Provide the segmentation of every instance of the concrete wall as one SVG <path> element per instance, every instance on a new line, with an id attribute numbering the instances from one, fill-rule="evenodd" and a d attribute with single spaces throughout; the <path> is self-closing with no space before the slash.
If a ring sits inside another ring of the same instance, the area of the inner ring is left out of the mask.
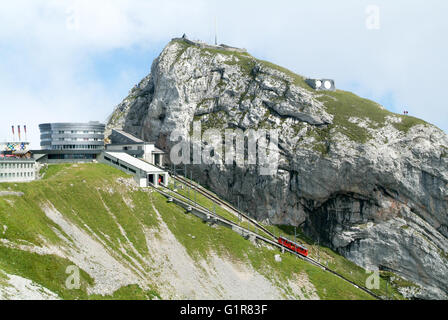
<path id="1" fill-rule="evenodd" d="M 156 164 L 155 162 L 155 158 L 153 152 L 155 148 L 154 144 L 147 143 L 143 144 L 109 144 L 106 146 L 106 150 L 111 151 L 121 152 L 125 152 L 132 155 L 136 155 L 137 157 L 142 159 L 152 164 Z M 127 150 L 124 149 L 127 148 Z"/>
<path id="2" fill-rule="evenodd" d="M 42 163 L 53 164 L 62 164 L 69 163 L 73 164 L 78 163 L 92 163 L 96 161 L 95 159 L 50 159 L 46 158 L 39 161 Z"/>
<path id="3" fill-rule="evenodd" d="M 145 144 L 144 147 L 144 154 L 143 159 L 148 162 L 152 164 L 156 164 L 154 162 L 153 153 L 152 153 L 154 150 L 154 144 Z"/>
<path id="4" fill-rule="evenodd" d="M 152 154 L 153 161 L 152 163 L 157 166 L 162 167 L 163 165 L 164 154 L 158 153 L 154 153 L 156 154 Z"/>
<path id="5" fill-rule="evenodd" d="M 161 174 L 164 178 L 164 185 L 168 187 L 169 179 L 169 174 L 166 172 L 147 172 L 133 166 L 120 160 L 119 159 L 119 163 L 123 163 L 129 169 L 123 168 L 123 167 L 105 159 L 104 152 L 98 156 L 97 160 L 102 163 L 109 165 L 124 172 L 133 176 L 137 184 L 141 187 L 149 187 L 148 175 L 152 174 L 154 179 L 154 185 L 157 186 L 159 185 L 158 181 Z M 131 169 L 136 172 L 128 170 Z M 111 159 L 114 160 L 116 159 Z"/>
<path id="6" fill-rule="evenodd" d="M 133 176 L 136 183 L 140 186 L 146 187 L 146 185 L 141 185 L 142 183 L 142 179 L 146 181 L 147 177 L 146 174 L 139 169 L 132 166 L 128 164 L 126 165 L 128 169 L 126 169 L 112 162 L 108 161 L 104 158 L 104 152 L 97 157 L 98 162 L 106 164 L 111 166 L 124 172 Z M 135 171 L 135 172 L 130 171 L 129 169 L 131 169 Z"/>

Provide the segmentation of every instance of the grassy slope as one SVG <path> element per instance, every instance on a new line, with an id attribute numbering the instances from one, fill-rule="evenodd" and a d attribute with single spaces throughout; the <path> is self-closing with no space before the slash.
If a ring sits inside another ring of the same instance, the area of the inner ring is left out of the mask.
<path id="1" fill-rule="evenodd" d="M 295 237 L 297 242 L 302 243 L 309 249 L 311 258 L 318 260 L 333 270 L 341 274 L 358 284 L 365 286 L 366 280 L 370 273 L 366 273 L 366 270 L 358 266 L 332 250 L 330 248 L 316 244 L 316 242 L 304 235 L 302 231 L 297 228 L 295 232 L 293 226 L 277 225 L 275 226 L 266 226 L 270 231 L 277 235 L 281 235 L 291 239 Z M 389 272 L 380 272 L 380 289 L 373 289 L 372 291 L 381 296 L 387 296 L 393 299 L 403 299 L 403 296 L 398 292 L 398 288 L 403 287 L 411 287 L 416 286 L 412 283 L 400 278 L 396 275 Z"/>
<path id="2" fill-rule="evenodd" d="M 423 120 L 410 116 L 406 116 L 394 113 L 382 108 L 380 105 L 370 100 L 362 98 L 350 92 L 339 90 L 334 92 L 326 91 L 316 91 L 306 84 L 304 77 L 293 72 L 285 68 L 264 60 L 256 59 L 247 53 L 231 52 L 225 50 L 205 48 L 201 49 L 204 53 L 215 54 L 222 54 L 233 58 L 232 62 L 227 62 L 228 64 L 239 65 L 242 72 L 252 77 L 252 70 L 256 63 L 258 63 L 272 69 L 282 72 L 291 78 L 291 84 L 302 88 L 317 94 L 316 98 L 323 103 L 328 113 L 334 115 L 333 125 L 321 127 L 315 127 L 307 133 L 316 138 L 316 150 L 320 151 L 325 155 L 328 151 L 325 146 L 331 141 L 330 129 L 335 129 L 334 131 L 342 133 L 354 142 L 364 143 L 368 141 L 371 137 L 366 129 L 359 126 L 349 121 L 349 117 L 356 117 L 362 119 L 367 119 L 370 123 L 371 128 L 378 128 L 384 126 L 387 116 L 392 116 L 400 118 L 401 122 L 392 124 L 396 129 L 405 133 L 413 126 L 419 124 L 430 125 Z M 191 45 L 180 40 L 174 40 L 182 46 L 178 58 Z M 245 97 L 246 93 L 242 92 L 241 100 Z M 205 124 L 207 127 L 207 120 Z"/>
<path id="3" fill-rule="evenodd" d="M 65 165 L 50 165 L 43 180 L 20 184 L 0 184 L 0 190 L 10 189 L 25 192 L 23 197 L 6 196 L 0 198 L 0 224 L 9 226 L 5 233 L 0 232 L 0 237 L 16 243 L 29 242 L 38 245 L 43 243 L 42 237 L 51 243 L 58 244 L 60 241 L 53 229 L 58 227 L 50 221 L 40 209 L 40 204 L 48 200 L 65 216 L 85 230 L 84 223 L 99 236 L 123 259 L 130 260 L 118 250 L 118 241 L 126 243 L 114 220 L 104 207 L 103 201 L 115 216 L 125 230 L 127 236 L 141 255 L 147 258 L 147 252 L 143 226 L 157 227 L 158 223 L 149 203 L 153 202 L 165 222 L 176 237 L 194 259 L 207 258 L 212 250 L 223 257 L 247 263 L 280 286 L 295 274 L 306 273 L 316 288 L 320 297 L 324 299 L 370 299 L 366 294 L 324 271 L 287 254 L 283 254 L 281 263 L 274 262 L 274 254 L 280 253 L 262 246 L 259 248 L 230 230 L 223 227 L 212 228 L 198 219 L 190 215 L 186 215 L 182 209 L 156 193 L 149 194 L 142 191 L 130 191 L 116 182 L 117 178 L 126 177 L 122 172 L 102 164 L 86 164 L 77 166 Z M 81 288 L 77 290 L 65 290 L 66 266 L 74 264 L 70 261 L 53 255 L 41 255 L 4 247 L 0 244 L 0 270 L 27 278 L 49 289 L 66 299 L 145 299 L 159 296 L 157 290 L 143 290 L 134 284 L 120 289 L 110 296 L 87 295 L 86 288 L 94 283 L 85 271 L 81 271 Z M 132 199 L 134 208 L 130 209 L 119 194 Z M 105 191 L 105 186 L 110 187 L 110 191 Z M 132 255 L 132 250 L 127 250 L 128 254 Z M 194 240 L 188 234 L 195 235 Z"/>
<path id="4" fill-rule="evenodd" d="M 238 217 L 218 205 L 214 206 L 212 201 L 207 198 L 184 184 L 176 181 L 176 188 L 177 192 L 185 197 L 189 198 L 193 203 L 195 202 L 200 205 L 213 212 L 216 210 L 215 212 L 224 218 L 237 223 L 240 223 L 241 226 L 253 230 L 253 228 L 250 224 L 245 221 L 240 221 Z M 172 191 L 174 188 L 174 184 L 172 181 L 169 186 Z"/>
<path id="5" fill-rule="evenodd" d="M 324 271 L 289 254 L 282 254 L 282 263 L 275 262 L 274 255 L 280 253 L 264 247 L 257 247 L 229 229 L 223 227 L 219 227 L 212 230 L 206 223 L 190 215 L 186 215 L 184 210 L 172 203 L 168 203 L 165 198 L 157 193 L 152 193 L 152 201 L 158 204 L 158 209 L 169 228 L 191 256 L 196 259 L 207 258 L 211 249 L 222 257 L 226 256 L 232 260 L 251 264 L 253 268 L 280 286 L 286 281 L 293 278 L 294 274 L 306 273 L 317 290 L 319 296 L 323 299 L 370 299 L 370 296 Z M 188 235 L 194 235 L 195 239 Z"/>
<path id="6" fill-rule="evenodd" d="M 398 130 L 405 133 L 413 126 L 419 124 L 427 124 L 425 121 L 411 116 L 406 116 L 393 113 L 383 108 L 376 103 L 370 100 L 362 98 L 350 92 L 338 90 L 335 92 L 325 92 L 318 98 L 326 107 L 328 112 L 334 116 L 334 123 L 329 126 L 344 134 L 352 140 L 362 143 L 366 142 L 371 138 L 367 130 L 349 121 L 351 117 L 370 120 L 370 128 L 378 128 L 384 126 L 386 122 L 386 117 L 391 116 L 401 119 L 401 121 L 392 125 Z M 326 136 L 327 140 L 330 137 Z"/>
<path id="7" fill-rule="evenodd" d="M 310 258 L 319 259 L 323 263 L 328 265 L 331 269 L 338 272 L 359 285 L 365 286 L 366 280 L 370 273 L 365 273 L 367 271 L 346 259 L 329 248 L 318 245 L 313 241 L 304 235 L 298 228 L 296 231 L 297 242 L 304 244 L 310 251 Z M 388 273 L 382 273 L 380 280 L 380 290 L 372 290 L 379 295 L 386 296 L 386 295 L 393 296 L 394 299 L 401 299 L 403 298 L 396 288 L 400 286 L 403 287 L 413 286 L 413 284 Z M 276 235 L 282 235 L 292 239 L 295 237 L 294 228 L 290 226 L 265 226 Z M 197 203 L 213 211 L 213 202 L 197 193 L 196 198 Z M 238 219 L 230 213 L 217 205 L 216 208 L 216 213 L 237 223 Z M 178 192 L 194 200 L 194 193 L 190 189 L 187 193 L 187 188 L 181 189 L 179 187 L 180 183 L 177 182 Z M 392 288 L 390 284 L 386 287 L 386 282 L 392 275 L 395 279 L 392 283 L 396 286 Z M 241 226 L 249 227 L 252 231 L 254 226 L 249 226 L 248 222 L 244 222 Z"/>
<path id="8" fill-rule="evenodd" d="M 8 227 L 4 234 L 0 234 L 0 238 L 4 238 L 15 243 L 22 244 L 28 242 L 39 246 L 43 244 L 43 240 L 56 245 L 61 241 L 56 235 L 53 228 L 63 233 L 53 222 L 46 217 L 40 206 L 48 200 L 63 214 L 87 232 L 92 233 L 84 227 L 84 223 L 121 258 L 133 263 L 129 257 L 119 252 L 119 243 L 127 243 L 120 231 L 117 224 L 103 204 L 104 202 L 124 229 L 127 236 L 139 253 L 143 255 L 147 253 L 146 240 L 142 229 L 143 225 L 157 227 L 157 221 L 154 214 L 147 207 L 147 194 L 141 191 L 131 192 L 126 191 L 124 186 L 119 185 L 114 181 L 120 177 L 126 177 L 123 173 L 108 166 L 99 164 L 94 164 L 75 167 L 68 165 L 61 165 L 49 166 L 43 180 L 26 183 L 6 183 L 0 184 L 0 190 L 9 189 L 25 192 L 23 197 L 8 196 L 0 198 L 0 224 Z M 66 290 L 63 284 L 66 278 L 65 268 L 73 262 L 54 256 L 42 256 L 27 252 L 0 247 L 0 268 L 9 273 L 20 275 L 44 286 L 66 299 L 79 298 L 89 298 L 85 288 L 93 282 L 85 272 L 81 272 L 82 280 L 82 286 L 80 290 Z M 138 289 L 131 287 L 128 291 L 124 289 L 117 293 L 121 297 L 131 294 L 130 298 L 144 296 L 148 294 L 142 290 L 137 294 Z M 118 192 L 132 199 L 135 208 L 131 210 L 124 202 Z M 141 259 L 130 250 L 126 250 L 128 254 L 138 261 Z M 109 185 L 113 187 L 112 193 L 102 190 Z"/>

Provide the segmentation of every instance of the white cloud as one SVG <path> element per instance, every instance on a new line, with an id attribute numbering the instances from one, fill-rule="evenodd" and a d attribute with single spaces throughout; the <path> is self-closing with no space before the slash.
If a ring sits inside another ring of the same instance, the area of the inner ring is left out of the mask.
<path id="1" fill-rule="evenodd" d="M 398 112 L 406 105 L 410 113 L 448 130 L 448 110 L 444 105 L 444 85 L 448 67 L 445 61 L 448 49 L 445 39 L 448 28 L 444 15 L 448 8 L 448 4 L 441 1 L 374 1 L 353 0 L 312 2 L 308 1 L 164 1 L 74 0 L 70 1 L 44 0 L 31 1 L 18 1 L 3 3 L 0 12 L 0 138 L 7 138 L 12 124 L 27 124 L 35 147 L 39 140 L 37 124 L 41 122 L 75 120 L 80 121 L 103 120 L 133 84 L 140 80 L 137 71 L 116 58 L 117 73 L 105 79 L 103 70 L 95 70 L 104 57 L 118 49 L 130 50 L 136 47 L 142 52 L 155 56 L 163 44 L 185 32 L 190 37 L 212 42 L 214 38 L 214 17 L 218 19 L 218 41 L 232 45 L 245 47 L 255 56 L 275 62 L 307 76 L 332 77 L 340 88 L 355 88 L 357 93 L 376 99 L 390 95 L 396 103 Z M 366 30 L 366 9 L 369 4 L 380 8 L 380 30 Z M 141 65 L 142 69 L 149 70 L 149 65 Z"/>

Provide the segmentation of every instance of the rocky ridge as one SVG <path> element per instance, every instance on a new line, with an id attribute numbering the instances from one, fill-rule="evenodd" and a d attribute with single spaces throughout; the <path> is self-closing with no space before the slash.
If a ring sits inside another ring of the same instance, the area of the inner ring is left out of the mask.
<path id="1" fill-rule="evenodd" d="M 419 285 L 420 289 L 412 291 L 409 296 L 421 298 L 448 298 L 448 138 L 443 131 L 419 119 L 392 113 L 376 103 L 339 90 L 335 92 L 316 92 L 305 83 L 304 78 L 276 65 L 254 58 L 246 52 L 222 47 L 204 46 L 181 39 L 173 39 L 154 62 L 149 75 L 143 79 L 115 109 L 108 122 L 108 129 L 121 128 L 146 140 L 155 142 L 168 152 L 175 142 L 169 140 L 170 133 L 178 129 L 187 136 L 191 131 L 193 121 L 201 121 L 202 128 L 279 129 L 279 167 L 274 176 L 259 176 L 256 166 L 246 166 L 217 164 L 192 166 L 194 179 L 235 204 L 239 201 L 241 208 L 261 220 L 276 224 L 289 224 L 303 227 L 306 234 L 336 250 L 359 265 L 369 269 L 377 268 L 393 272 Z"/>

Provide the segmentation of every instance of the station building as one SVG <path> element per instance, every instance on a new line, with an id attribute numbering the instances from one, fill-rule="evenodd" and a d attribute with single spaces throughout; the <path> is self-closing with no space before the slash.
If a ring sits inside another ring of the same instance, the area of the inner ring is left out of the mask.
<path id="1" fill-rule="evenodd" d="M 154 143 L 144 141 L 128 133 L 121 130 L 116 129 L 112 129 L 111 135 L 109 137 L 111 143 L 106 145 L 106 150 L 116 152 L 124 152 L 131 155 L 144 160 L 154 165 L 161 167 L 163 164 L 163 159 L 165 152 L 157 148 Z"/>
<path id="2" fill-rule="evenodd" d="M 41 149 L 32 151 L 38 163 L 60 163 L 98 162 L 105 163 L 132 175 L 139 186 L 144 187 L 151 185 L 157 186 L 161 185 L 168 186 L 169 173 L 162 168 L 165 153 L 156 147 L 154 143 L 146 142 L 122 130 L 113 129 L 109 139 L 112 143 L 106 144 L 104 139 L 105 125 L 98 122 L 89 122 L 87 123 L 47 123 L 39 125 L 41 141 Z"/>
<path id="3" fill-rule="evenodd" d="M 104 150 L 104 135 L 105 125 L 98 122 L 89 122 L 87 123 L 47 123 L 39 125 L 41 144 L 40 142 L 41 150 L 35 150 L 32 152 L 39 156 L 39 162 L 49 163 L 70 162 L 91 162 L 97 158 L 100 153 Z"/>
<path id="4" fill-rule="evenodd" d="M 149 185 L 160 186 L 158 185 L 168 186 L 169 179 L 169 175 L 167 171 L 153 165 L 141 159 L 139 159 L 131 155 L 124 152 L 119 152 L 105 151 L 99 156 L 98 161 L 112 166 L 134 176 L 134 179 L 140 187 L 148 187 Z"/>
<path id="5" fill-rule="evenodd" d="M 26 182 L 30 181 L 35 180 L 36 176 L 36 163 L 34 159 L 14 158 L 4 158 L 0 157 L 0 182 Z"/>
<path id="6" fill-rule="evenodd" d="M 113 166 L 129 174 L 135 175 L 133 176 L 139 186 L 144 187 L 151 185 L 159 186 L 160 185 L 168 186 L 168 182 L 169 176 L 167 171 L 162 168 L 165 152 L 157 148 L 154 143 L 147 142 L 133 135 L 122 130 L 112 129 L 111 133 L 109 137 L 110 143 L 105 146 L 105 150 L 99 158 L 99 161 Z"/>
<path id="7" fill-rule="evenodd" d="M 36 179 L 38 169 L 38 165 L 32 155 L 29 149 L 29 142 L 6 142 L 4 143 L 0 143 L 0 182 L 28 182 Z"/>

